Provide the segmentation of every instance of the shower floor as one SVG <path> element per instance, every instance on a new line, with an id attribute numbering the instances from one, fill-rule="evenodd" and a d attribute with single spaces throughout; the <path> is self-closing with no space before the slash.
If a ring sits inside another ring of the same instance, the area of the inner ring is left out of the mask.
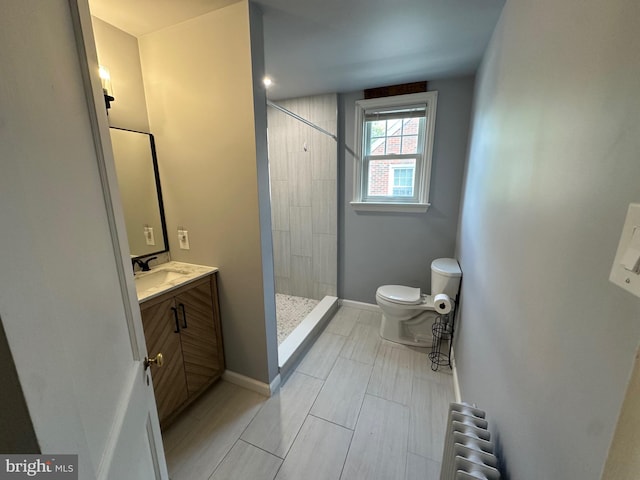
<path id="1" fill-rule="evenodd" d="M 280 345 L 289 335 L 315 307 L 319 302 L 319 300 L 281 294 L 276 294 L 276 306 L 278 345 Z"/>

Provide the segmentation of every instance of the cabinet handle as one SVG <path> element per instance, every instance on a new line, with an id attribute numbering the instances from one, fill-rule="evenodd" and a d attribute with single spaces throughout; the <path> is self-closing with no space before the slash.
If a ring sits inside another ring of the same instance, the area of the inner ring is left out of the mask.
<path id="1" fill-rule="evenodd" d="M 179 333 L 180 331 L 179 320 L 178 315 L 178 311 L 175 307 L 171 307 L 172 312 L 173 310 L 176 326 L 176 331 L 175 329 L 174 333 Z"/>
<path id="2" fill-rule="evenodd" d="M 179 306 L 182 310 L 183 320 L 183 328 L 186 329 L 187 327 L 187 321 L 186 310 L 184 304 L 180 303 Z"/>

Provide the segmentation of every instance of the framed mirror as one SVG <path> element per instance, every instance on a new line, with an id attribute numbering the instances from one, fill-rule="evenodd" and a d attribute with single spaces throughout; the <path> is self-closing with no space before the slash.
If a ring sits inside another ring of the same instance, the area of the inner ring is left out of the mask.
<path id="1" fill-rule="evenodd" d="M 123 207 L 130 251 L 132 259 L 168 251 L 168 240 L 154 138 L 152 134 L 113 127 L 110 127 L 110 132 L 118 181 Z"/>

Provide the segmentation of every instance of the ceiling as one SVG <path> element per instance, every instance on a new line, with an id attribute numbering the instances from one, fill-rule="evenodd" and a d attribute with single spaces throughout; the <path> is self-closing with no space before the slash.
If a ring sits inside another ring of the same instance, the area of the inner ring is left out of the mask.
<path id="1" fill-rule="evenodd" d="M 120 29 L 134 36 L 139 37 L 146 34 L 181 22 L 229 5 L 239 0 L 89 0 L 91 14 Z"/>
<path id="2" fill-rule="evenodd" d="M 266 70 L 273 80 L 268 96 L 274 100 L 322 93 L 355 91 L 366 88 L 470 74 L 475 72 L 506 0 L 257 0 L 264 13 L 264 42 Z M 92 14 L 136 37 L 231 4 L 238 0 L 89 0 Z"/>

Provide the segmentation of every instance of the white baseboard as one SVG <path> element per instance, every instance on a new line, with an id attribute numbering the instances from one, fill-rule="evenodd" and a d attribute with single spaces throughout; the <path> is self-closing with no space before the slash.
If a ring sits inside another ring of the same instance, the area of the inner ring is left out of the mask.
<path id="1" fill-rule="evenodd" d="M 455 399 L 456 403 L 462 403 L 460 386 L 458 374 L 455 359 L 454 350 L 452 346 L 451 353 L 451 361 L 453 377 Z"/>
<path id="2" fill-rule="evenodd" d="M 380 307 L 376 304 L 371 304 L 357 301 L 342 299 L 338 301 L 340 305 L 350 307 L 366 310 L 378 312 L 380 311 Z"/>
<path id="3" fill-rule="evenodd" d="M 280 387 L 281 383 L 281 375 L 277 374 L 273 381 L 272 381 L 269 386 L 270 392 L 270 396 L 274 395 Z"/>
<path id="4" fill-rule="evenodd" d="M 281 378 L 279 373 L 270 384 L 267 384 L 229 370 L 225 370 L 222 376 L 222 379 L 228 382 L 268 397 L 272 396 L 276 392 L 280 385 Z"/>

